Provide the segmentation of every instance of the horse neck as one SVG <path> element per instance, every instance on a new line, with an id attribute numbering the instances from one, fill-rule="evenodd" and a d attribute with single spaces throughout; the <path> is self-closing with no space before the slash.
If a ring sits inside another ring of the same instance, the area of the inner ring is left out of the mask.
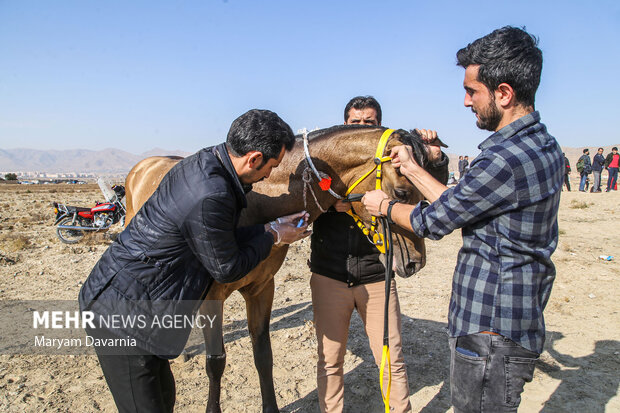
<path id="1" fill-rule="evenodd" d="M 338 200 L 326 191 L 322 191 L 318 186 L 318 180 L 311 171 L 311 190 L 306 188 L 306 201 L 304 205 L 304 188 L 303 175 L 307 165 L 302 141 L 298 140 L 292 150 L 286 154 L 284 160 L 268 179 L 255 185 L 252 192 L 248 196 L 248 207 L 244 213 L 242 224 L 263 223 L 284 215 L 295 213 L 305 209 L 310 213 L 310 222 L 322 213 L 321 209 L 326 210 Z M 376 129 L 363 130 L 344 130 L 318 137 L 309 141 L 309 152 L 315 166 L 318 170 L 332 178 L 332 190 L 343 197 L 349 185 L 371 169 L 381 131 Z M 317 201 L 313 198 L 312 191 L 316 195 Z"/>
<path id="2" fill-rule="evenodd" d="M 330 136 L 323 136 L 311 142 L 310 152 L 313 159 L 318 159 L 315 163 L 319 170 L 328 174 L 332 179 L 332 190 L 341 195 L 345 194 L 350 185 L 375 166 L 373 161 L 381 134 L 381 130 L 375 129 L 359 129 L 351 131 L 345 130 Z"/>

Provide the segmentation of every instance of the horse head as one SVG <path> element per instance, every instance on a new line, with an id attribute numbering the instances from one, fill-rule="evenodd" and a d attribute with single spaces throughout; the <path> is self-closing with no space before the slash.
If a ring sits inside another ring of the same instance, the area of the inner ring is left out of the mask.
<path id="1" fill-rule="evenodd" d="M 414 205 L 423 200 L 423 196 L 417 188 L 394 168 L 386 157 L 390 154 L 392 148 L 398 145 L 408 145 L 412 147 L 417 162 L 437 178 L 445 183 L 448 175 L 447 157 L 443 154 L 440 160 L 431 163 L 428 154 L 428 150 L 421 138 L 415 131 L 396 130 L 389 137 L 385 144 L 380 143 L 380 137 L 384 134 L 385 128 L 353 126 L 344 127 L 340 126 L 321 131 L 314 135 L 315 143 L 313 152 L 319 155 L 316 160 L 317 167 L 332 177 L 335 191 L 342 195 L 347 192 L 362 193 L 375 189 L 379 183 L 381 188 L 390 198 Z M 400 277 L 409 277 L 424 267 L 426 259 L 424 240 L 418 237 L 412 232 L 393 224 L 391 227 L 393 240 L 391 246 L 394 253 L 393 267 Z M 357 224 L 367 235 L 370 242 L 378 240 L 383 230 L 380 224 L 366 211 L 361 202 L 351 202 L 353 214 L 362 222 Z M 325 145 L 320 144 L 320 140 L 330 143 L 330 152 L 325 151 Z M 384 158 L 379 168 L 375 169 L 377 156 Z M 382 155 L 377 154 L 377 145 L 385 145 L 378 150 Z M 379 180 L 376 170 L 381 169 Z"/>

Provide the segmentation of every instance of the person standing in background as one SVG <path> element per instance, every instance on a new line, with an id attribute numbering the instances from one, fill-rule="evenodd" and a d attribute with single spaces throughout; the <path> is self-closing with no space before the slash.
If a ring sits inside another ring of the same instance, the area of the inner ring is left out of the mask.
<path id="1" fill-rule="evenodd" d="M 618 147 L 613 147 L 611 153 L 606 156 L 605 166 L 608 171 L 608 179 L 606 193 L 612 190 L 616 190 L 617 186 L 617 182 L 619 166 L 620 162 L 620 156 L 618 153 Z"/>
<path id="2" fill-rule="evenodd" d="M 318 343 L 317 388 L 320 412 L 341 413 L 344 408 L 344 362 L 350 322 L 353 311 L 357 310 L 363 322 L 376 364 L 381 361 L 382 349 L 385 290 L 385 268 L 380 259 L 380 253 L 358 228 L 353 218 L 346 213 L 351 208 L 350 203 L 339 200 L 314 222 L 311 243 L 311 258 L 309 263 L 312 274 L 310 282 L 316 334 Z M 392 380 L 390 404 L 394 412 L 410 412 L 408 375 L 402 350 L 401 317 L 396 282 L 392 279 L 389 303 L 389 339 L 392 356 L 391 362 Z M 344 111 L 345 125 L 361 125 L 380 126 L 382 113 L 379 103 L 372 96 L 359 96 L 350 100 Z"/>
<path id="3" fill-rule="evenodd" d="M 580 179 L 579 192 L 586 192 L 586 185 L 588 180 L 588 176 L 592 170 L 591 161 L 589 157 L 589 149 L 583 149 L 583 155 L 579 159 L 577 163 L 577 169 L 580 174 Z"/>
<path id="4" fill-rule="evenodd" d="M 461 156 L 459 156 L 458 166 L 459 178 L 457 179 L 461 180 L 465 172 L 464 162 L 464 158 L 461 154 Z"/>
<path id="5" fill-rule="evenodd" d="M 564 184 L 569 192 L 571 191 L 570 182 L 569 176 L 571 172 L 571 168 L 570 163 L 568 159 L 565 155 L 565 153 L 563 153 L 564 159 L 564 166 L 565 164 L 564 171 Z"/>
<path id="6" fill-rule="evenodd" d="M 605 158 L 603 155 L 604 148 L 599 147 L 597 152 L 598 153 L 594 155 L 592 163 L 592 170 L 594 178 L 594 182 L 590 192 L 597 193 L 601 193 L 601 175 L 603 168 L 605 164 Z"/>

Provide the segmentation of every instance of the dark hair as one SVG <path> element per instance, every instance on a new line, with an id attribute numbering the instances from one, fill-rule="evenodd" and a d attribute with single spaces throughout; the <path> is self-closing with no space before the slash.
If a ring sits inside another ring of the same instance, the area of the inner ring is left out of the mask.
<path id="1" fill-rule="evenodd" d="M 457 65 L 466 68 L 471 65 L 479 65 L 478 76 L 477 80 L 484 84 L 493 93 L 501 83 L 507 83 L 514 89 L 516 102 L 528 106 L 534 107 L 535 94 L 540 82 L 543 61 L 542 52 L 537 46 L 539 40 L 522 29 L 509 26 L 505 26 L 469 44 L 457 52 Z"/>
<path id="2" fill-rule="evenodd" d="M 379 103 L 374 97 L 370 96 L 358 96 L 351 99 L 346 106 L 344 110 L 344 121 L 347 122 L 350 109 L 352 108 L 360 110 L 367 108 L 372 108 L 376 110 L 378 124 L 381 124 L 382 114 L 381 108 Z"/>
<path id="3" fill-rule="evenodd" d="M 589 152 L 589 150 L 590 149 L 587 148 L 583 149 L 583 153 Z"/>
<path id="4" fill-rule="evenodd" d="M 612 151 L 614 150 L 618 151 L 618 147 L 614 147 L 613 146 Z"/>
<path id="5" fill-rule="evenodd" d="M 227 146 L 233 155 L 239 157 L 244 155 L 251 151 L 260 151 L 263 155 L 263 163 L 271 159 L 277 159 L 281 152 L 283 145 L 287 150 L 291 150 L 295 141 L 295 137 L 292 130 L 289 125 L 285 122 L 274 112 L 267 110 L 252 109 L 234 120 L 229 130 L 227 137 Z"/>

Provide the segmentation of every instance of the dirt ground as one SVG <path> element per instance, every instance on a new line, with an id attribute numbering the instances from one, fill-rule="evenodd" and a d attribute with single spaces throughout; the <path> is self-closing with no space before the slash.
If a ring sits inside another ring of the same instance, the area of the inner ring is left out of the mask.
<path id="1" fill-rule="evenodd" d="M 545 314 L 548 332 L 546 344 L 533 380 L 525 389 L 520 412 L 620 412 L 619 382 L 620 376 L 620 300 L 617 287 L 620 280 L 620 192 L 596 194 L 565 192 L 561 199 L 559 247 L 553 257 L 557 270 L 557 278 Z M 61 201 L 80 206 L 89 206 L 102 199 L 98 187 L 90 185 L 0 185 L 0 300 L 47 299 L 75 300 L 81 284 L 109 243 L 109 236 L 95 235 L 74 246 L 63 245 L 55 236 L 51 201 Z M 408 279 L 397 279 L 403 319 L 405 355 L 409 373 L 411 401 L 415 412 L 451 412 L 449 402 L 447 337 L 445 333 L 452 274 L 461 240 L 458 231 L 439 242 L 427 242 L 428 264 L 422 271 Z M 303 241 L 292 246 L 286 262 L 276 277 L 276 294 L 271 326 L 276 394 L 282 412 L 316 412 L 318 408 L 315 380 L 316 340 L 313 329 L 308 267 L 309 242 Z M 85 412 L 116 411 L 95 356 L 52 356 L 0 355 L 0 411 L 11 412 Z M 261 412 L 258 378 L 253 365 L 251 346 L 246 327 L 244 302 L 239 294 L 234 294 L 225 304 L 225 340 L 228 357 L 223 385 L 222 404 L 224 412 Z M 345 366 L 346 412 L 383 412 L 377 371 L 357 314 L 352 321 Z M 205 357 L 195 348 L 188 359 L 177 358 L 171 363 L 177 386 L 176 412 L 203 412 L 206 406 L 208 381 L 204 368 Z M 599 260 L 599 255 L 614 255 L 612 262 Z"/>

